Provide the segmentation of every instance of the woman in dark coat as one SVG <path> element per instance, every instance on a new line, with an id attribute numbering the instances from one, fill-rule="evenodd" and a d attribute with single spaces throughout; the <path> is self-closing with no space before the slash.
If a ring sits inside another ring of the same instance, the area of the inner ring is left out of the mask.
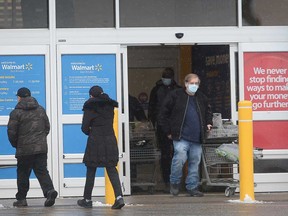
<path id="1" fill-rule="evenodd" d="M 118 146 L 113 127 L 114 112 L 114 108 L 118 107 L 118 103 L 110 98 L 107 94 L 105 94 L 100 86 L 94 86 L 89 90 L 90 98 L 84 103 L 83 110 L 84 112 L 82 122 L 82 132 L 88 136 L 87 144 L 83 160 L 87 168 L 85 188 L 84 191 L 84 199 L 78 200 L 78 205 L 87 208 L 92 208 L 92 202 L 91 197 L 94 184 L 97 167 L 105 167 L 114 190 L 115 196 L 116 197 L 115 202 L 112 207 L 112 209 L 120 209 L 125 205 L 124 203 L 119 176 L 118 172 L 116 168 L 119 158 Z"/>

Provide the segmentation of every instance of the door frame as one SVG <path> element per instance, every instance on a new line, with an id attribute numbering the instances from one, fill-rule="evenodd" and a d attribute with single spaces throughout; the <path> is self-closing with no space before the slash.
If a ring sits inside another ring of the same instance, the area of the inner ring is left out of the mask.
<path id="1" fill-rule="evenodd" d="M 287 52 L 288 48 L 288 43 L 239 43 L 239 53 L 238 51 L 239 59 L 239 100 L 244 100 L 244 53 L 255 52 L 265 53 L 266 52 Z M 254 173 L 254 179 L 257 184 L 257 187 L 255 187 L 255 192 L 265 192 L 284 191 L 288 191 L 288 173 Z M 288 120 L 288 111 L 260 111 L 254 112 L 253 110 L 253 121 L 273 121 Z M 288 159 L 288 149 L 263 149 L 263 159 L 271 159 L 269 160 L 278 159 Z M 238 117 L 238 111 L 237 114 Z"/>
<path id="2" fill-rule="evenodd" d="M 118 134 L 118 139 L 119 157 L 118 170 L 123 192 L 125 195 L 130 193 L 130 170 L 129 166 L 130 162 L 129 151 L 129 143 L 123 140 L 127 140 L 127 136 L 125 132 L 128 116 L 128 102 L 126 97 L 121 97 L 125 91 L 127 92 L 125 85 L 127 74 L 127 52 L 125 47 L 120 47 L 120 45 L 57 45 L 57 69 L 58 97 L 57 101 L 58 107 L 58 125 L 59 161 L 59 186 L 60 196 L 82 196 L 85 183 L 85 177 L 77 178 L 64 178 L 64 164 L 81 164 L 84 153 L 74 154 L 64 154 L 63 145 L 63 124 L 81 124 L 82 120 L 82 114 L 62 114 L 62 60 L 61 58 L 63 54 L 115 54 L 116 58 L 116 97 L 119 104 L 118 111 Z M 92 195 L 95 196 L 101 196 L 105 195 L 105 177 L 97 177 L 97 173 L 96 175 L 94 189 Z M 80 130 L 79 133 L 83 133 Z"/>
<path id="3" fill-rule="evenodd" d="M 44 55 L 45 60 L 44 61 L 44 69 L 45 75 L 44 73 L 45 97 L 46 107 L 45 107 L 47 115 L 51 124 L 52 118 L 54 115 L 51 102 L 51 74 L 49 73 L 50 69 L 50 60 L 49 45 L 30 45 L 28 46 L 0 46 L 0 55 L 18 56 L 33 55 Z M 0 179 L 0 189 L 1 191 L 0 198 L 14 198 L 17 191 L 17 178 L 13 179 Z M 51 177 L 54 183 L 57 177 L 57 173 L 53 168 L 53 162 L 52 151 L 54 151 L 54 147 L 51 143 L 55 143 L 56 136 L 50 132 L 47 138 L 48 148 L 48 155 L 47 166 Z M 27 197 L 43 197 L 43 193 L 41 189 L 40 185 L 36 177 L 32 179 L 30 177 L 30 188 Z M 12 155 L 0 155 L 0 164 L 9 167 L 13 168 L 17 166 L 17 161 L 14 154 Z M 9 119 L 9 115 L 5 116 L 0 116 L 0 126 L 7 126 Z M 28 85 L 22 84 L 26 86 Z M 16 175 L 16 169 L 15 172 Z"/>

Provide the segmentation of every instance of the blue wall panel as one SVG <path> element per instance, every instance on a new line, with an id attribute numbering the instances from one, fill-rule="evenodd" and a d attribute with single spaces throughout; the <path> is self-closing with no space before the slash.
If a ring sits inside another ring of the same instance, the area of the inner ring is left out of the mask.
<path id="1" fill-rule="evenodd" d="M 68 125 L 63 125 L 63 142 L 64 154 L 83 153 L 85 152 L 86 144 L 88 136 L 83 133 L 82 133 L 80 124 L 69 124 L 71 125 L 66 124 Z"/>
<path id="2" fill-rule="evenodd" d="M 12 147 L 8 139 L 7 130 L 7 126 L 0 126 L 0 135 L 1 139 L 0 148 L 0 154 L 3 155 L 15 155 L 15 148 Z"/>
<path id="3" fill-rule="evenodd" d="M 0 179 L 17 179 L 17 170 L 16 165 L 14 166 L 5 166 L 1 167 L 0 165 Z M 30 179 L 36 179 L 36 177 L 33 171 L 32 170 L 30 177 Z"/>
<path id="4" fill-rule="evenodd" d="M 86 177 L 86 168 L 85 164 L 81 163 L 83 164 L 65 164 L 64 167 L 64 178 L 73 178 L 82 177 Z M 97 168 L 96 176 L 99 177 L 104 177 L 104 168 Z"/>

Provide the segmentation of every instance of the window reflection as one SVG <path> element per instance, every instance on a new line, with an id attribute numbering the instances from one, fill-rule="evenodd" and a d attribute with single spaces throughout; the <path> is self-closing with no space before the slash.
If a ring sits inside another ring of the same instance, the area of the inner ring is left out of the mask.
<path id="1" fill-rule="evenodd" d="M 23 28 L 48 28 L 48 1 L 46 0 L 22 0 L 21 3 L 22 14 L 23 22 Z"/>
<path id="2" fill-rule="evenodd" d="M 242 0 L 242 12 L 243 20 L 246 21 L 245 24 L 252 25 L 260 25 L 260 21 L 256 14 L 255 13 L 253 5 L 253 0 Z"/>
<path id="3" fill-rule="evenodd" d="M 257 173 L 287 173 L 288 171 L 287 164 L 288 160 L 286 159 L 278 159 L 268 160 L 262 159 L 260 160 L 254 160 L 254 172 Z"/>
<path id="4" fill-rule="evenodd" d="M 61 27 L 59 28 L 66 27 L 72 27 L 75 25 L 74 12 L 74 0 L 56 0 L 56 27 Z"/>
<path id="5" fill-rule="evenodd" d="M 272 0 L 274 1 L 268 0 L 242 0 L 242 15 L 243 19 L 242 20 L 243 26 L 287 26 L 288 24 L 288 0 Z"/>
<path id="6" fill-rule="evenodd" d="M 205 26 L 237 26 L 237 0 L 161 0 L 122 0 L 119 1 L 120 7 L 120 26 L 123 27 L 182 27 Z"/>
<path id="7" fill-rule="evenodd" d="M 119 1 L 120 11 L 120 27 L 176 27 L 211 26 L 237 26 L 237 0 L 180 0 L 144 0 L 122 0 Z M 56 4 L 56 24 L 57 28 L 108 28 L 115 27 L 115 0 L 55 0 Z M 49 28 L 49 23 L 48 6 L 49 0 L 0 0 L 0 29 L 39 28 Z M 243 26 L 288 26 L 288 0 L 242 0 L 242 22 Z"/>
<path id="8" fill-rule="evenodd" d="M 4 29 L 25 28 L 48 28 L 48 0 L 0 0 L 0 28 Z"/>
<path id="9" fill-rule="evenodd" d="M 100 28 L 115 27 L 115 13 L 114 0 L 84 0 L 86 1 L 80 0 L 56 0 L 56 27 L 59 28 Z"/>

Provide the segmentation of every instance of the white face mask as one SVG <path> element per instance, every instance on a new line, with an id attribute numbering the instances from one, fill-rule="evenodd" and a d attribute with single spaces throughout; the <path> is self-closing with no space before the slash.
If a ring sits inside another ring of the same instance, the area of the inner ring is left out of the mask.
<path id="1" fill-rule="evenodd" d="M 162 78 L 162 81 L 165 86 L 169 86 L 171 84 L 172 80 L 173 79 L 167 78 Z"/>
<path id="2" fill-rule="evenodd" d="M 199 87 L 199 85 L 195 84 L 187 84 L 186 87 L 188 92 L 192 94 L 195 94 Z"/>

